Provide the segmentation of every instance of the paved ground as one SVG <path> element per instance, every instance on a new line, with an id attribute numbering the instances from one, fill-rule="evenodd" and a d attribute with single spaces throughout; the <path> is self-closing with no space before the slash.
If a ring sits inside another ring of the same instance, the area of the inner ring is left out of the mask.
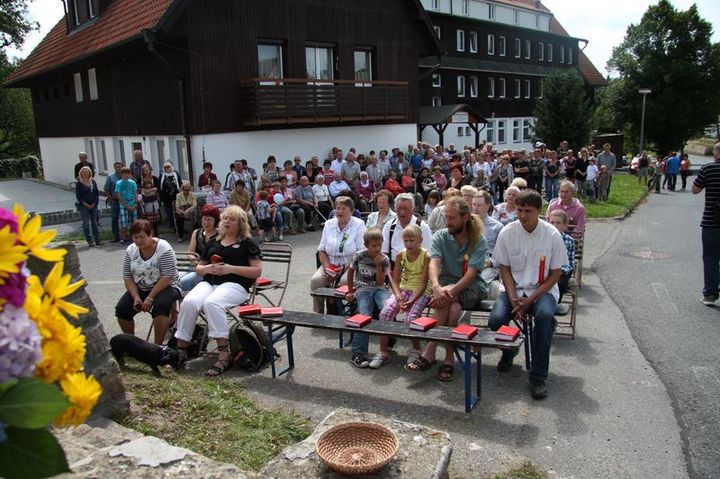
<path id="1" fill-rule="evenodd" d="M 8 180 L 4 181 L 0 181 L 0 207 L 11 209 L 14 203 L 19 203 L 23 204 L 26 211 L 33 211 L 39 213 L 44 213 L 67 210 L 75 210 L 75 203 L 76 201 L 74 192 L 58 187 L 32 180 Z M 102 184 L 98 186 L 102 189 Z"/>

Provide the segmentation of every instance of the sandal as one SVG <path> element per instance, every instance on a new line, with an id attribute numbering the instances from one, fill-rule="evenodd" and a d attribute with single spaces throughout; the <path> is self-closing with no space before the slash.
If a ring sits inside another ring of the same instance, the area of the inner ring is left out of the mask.
<path id="1" fill-rule="evenodd" d="M 188 359 L 187 347 L 176 347 L 177 355 L 178 353 L 177 362 L 173 365 L 173 369 L 176 371 L 183 369 Z"/>
<path id="2" fill-rule="evenodd" d="M 432 367 L 433 362 L 428 361 L 427 359 L 422 356 L 421 355 L 418 359 L 411 363 L 404 365 L 406 370 L 415 372 L 420 371 L 426 371 Z"/>
<path id="3" fill-rule="evenodd" d="M 218 352 L 219 352 L 217 361 L 205 372 L 205 377 L 215 377 L 219 376 L 227 370 L 230 366 L 232 358 L 230 356 L 229 347 L 228 343 L 223 346 L 218 348 Z"/>
<path id="4" fill-rule="evenodd" d="M 453 377 L 454 368 L 452 364 L 444 364 L 439 367 L 436 377 L 439 381 L 448 382 L 452 381 Z"/>

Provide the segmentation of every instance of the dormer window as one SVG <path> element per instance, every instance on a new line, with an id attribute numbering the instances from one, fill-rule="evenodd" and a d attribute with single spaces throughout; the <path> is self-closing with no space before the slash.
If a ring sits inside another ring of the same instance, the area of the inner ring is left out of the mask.
<path id="1" fill-rule="evenodd" d="M 68 6 L 69 12 L 67 13 L 71 16 L 73 27 L 77 27 L 98 16 L 99 10 L 98 0 L 68 0 Z"/>

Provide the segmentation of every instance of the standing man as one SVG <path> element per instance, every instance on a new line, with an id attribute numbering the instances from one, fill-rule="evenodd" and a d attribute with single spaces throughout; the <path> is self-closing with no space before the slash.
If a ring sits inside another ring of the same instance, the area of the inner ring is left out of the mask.
<path id="1" fill-rule="evenodd" d="M 533 157 L 529 161 L 529 166 L 528 187 L 534 189 L 540 193 L 542 192 L 543 175 L 545 163 L 545 161 L 542 155 L 542 150 L 536 147 L 533 151 Z"/>
<path id="2" fill-rule="evenodd" d="M 74 169 L 74 179 L 78 181 L 79 172 L 82 167 L 86 166 L 90 168 L 91 172 L 91 176 L 94 177 L 95 173 L 94 165 L 88 161 L 87 153 L 82 151 L 78 153 L 79 162 L 75 164 Z"/>
<path id="3" fill-rule="evenodd" d="M 666 173 L 669 178 L 668 185 L 668 189 L 671 191 L 675 191 L 676 186 L 677 182 L 677 177 L 680 170 L 680 166 L 681 160 L 677 153 L 673 151 L 670 156 L 667 160 L 666 165 Z"/>
<path id="4" fill-rule="evenodd" d="M 541 399 L 547 396 L 545 381 L 548 374 L 550 350 L 554 328 L 554 314 L 559 296 L 558 281 L 562 273 L 562 266 L 568 263 L 567 252 L 563 239 L 555 227 L 539 218 L 543 199 L 535 190 L 527 189 L 520 192 L 515 200 L 518 220 L 507 224 L 499 233 L 493 254 L 493 262 L 500 265 L 500 274 L 505 290 L 498 297 L 490 314 L 489 327 L 494 331 L 513 320 L 524 321 L 528 312 L 534 316 L 532 343 L 532 365 L 529 375 L 531 396 L 535 399 Z M 497 369 L 501 372 L 511 371 L 514 356 L 518 354 L 518 348 L 503 350 Z"/>
<path id="5" fill-rule="evenodd" d="M 444 211 L 448 227 L 439 231 L 433 237 L 430 253 L 429 280 L 432 286 L 434 317 L 441 326 L 456 326 L 463 311 L 475 309 L 480 301 L 487 297 L 487 286 L 479 274 L 485 264 L 487 248 L 486 240 L 483 235 L 482 220 L 476 215 L 471 214 L 470 207 L 466 201 L 458 196 L 446 200 Z M 413 371 L 423 371 L 429 369 L 435 360 L 437 342 L 430 341 L 421 355 L 415 362 L 406 365 L 406 369 Z M 437 379 L 441 381 L 451 381 L 453 377 L 453 346 L 447 344 L 444 362 L 438 370 Z"/>
<path id="6" fill-rule="evenodd" d="M 414 216 L 415 200 L 414 195 L 409 193 L 401 193 L 395 198 L 394 203 L 396 218 L 384 224 L 382 231 L 383 235 L 382 252 L 386 254 L 392 260 L 405 248 L 402 236 L 402 232 L 409 224 L 414 223 L 418 225 L 422 231 L 422 247 L 429 250 L 432 244 L 432 234 L 430 228 L 426 222 L 421 219 Z"/>
<path id="7" fill-rule="evenodd" d="M 113 237 L 113 241 L 117 243 L 121 241 L 119 226 L 120 208 L 119 200 L 114 195 L 116 183 L 121 179 L 121 171 L 124 165 L 120 162 L 114 162 L 113 166 L 115 172 L 107 177 L 103 189 L 108 199 L 111 209 L 111 226 Z"/>
<path id="8" fill-rule="evenodd" d="M 549 202 L 547 210 L 546 221 L 550 221 L 550 215 L 555 210 L 561 209 L 566 213 L 567 217 L 568 232 L 575 238 L 580 238 L 584 236 L 585 226 L 585 209 L 581 202 L 575 196 L 576 188 L 574 183 L 569 180 L 564 180 L 560 183 L 559 196 Z"/>
<path id="9" fill-rule="evenodd" d="M 143 154 L 141 150 L 135 150 L 133 153 L 133 160 L 129 167 L 131 175 L 137 184 L 141 184 L 142 176 L 142 169 L 144 165 L 148 165 L 152 168 L 149 162 L 143 158 Z"/>
<path id="10" fill-rule="evenodd" d="M 342 164 L 341 169 L 342 176 L 346 183 L 353 189 L 359 177 L 361 169 L 359 164 L 355 160 L 355 154 L 349 151 L 346 161 Z"/>
<path id="11" fill-rule="evenodd" d="M 610 151 L 611 146 L 608 142 L 603 145 L 603 151 L 597 155 L 597 164 L 598 170 L 602 169 L 602 166 L 605 166 L 608 174 L 609 175 L 608 179 L 607 196 L 609 199 L 611 186 L 612 178 L 614 174 L 616 166 L 616 158 L 615 154 Z"/>
<path id="12" fill-rule="evenodd" d="M 706 189 L 704 208 L 701 222 L 703 255 L 704 285 L 702 303 L 708 306 L 712 306 L 718 300 L 719 294 L 720 268 L 720 141 L 713 146 L 714 162 L 703 165 L 695 179 L 691 189 L 695 195 Z"/>
<path id="13" fill-rule="evenodd" d="M 344 157 L 343 152 L 340 148 L 335 151 L 335 156 L 332 160 L 331 165 L 331 169 L 333 172 L 341 172 L 343 164 L 343 159 Z"/>

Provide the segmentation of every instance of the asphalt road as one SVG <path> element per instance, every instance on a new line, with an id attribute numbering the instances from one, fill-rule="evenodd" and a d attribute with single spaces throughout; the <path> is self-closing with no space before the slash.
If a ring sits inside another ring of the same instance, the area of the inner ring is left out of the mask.
<path id="1" fill-rule="evenodd" d="M 699 223 L 705 194 L 694 195 L 689 191 L 653 193 L 635 213 L 626 219 L 606 253 L 595 262 L 595 269 L 605 289 L 622 311 L 634 339 L 642 353 L 659 375 L 669 394 L 682 432 L 683 448 L 690 477 L 702 478 L 720 478 L 720 337 L 720 307 L 709 308 L 700 303 L 702 284 L 701 244 Z"/>

